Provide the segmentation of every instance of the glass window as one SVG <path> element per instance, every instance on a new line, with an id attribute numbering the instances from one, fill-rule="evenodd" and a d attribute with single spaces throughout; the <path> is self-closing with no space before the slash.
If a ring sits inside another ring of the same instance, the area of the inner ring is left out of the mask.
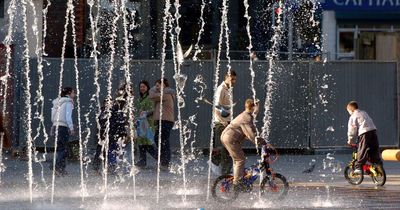
<path id="1" fill-rule="evenodd" d="M 354 53 L 354 32 L 340 32 L 339 35 L 339 53 Z"/>
<path id="2" fill-rule="evenodd" d="M 0 0 L 0 18 L 4 18 L 4 12 L 5 6 L 4 3 L 5 5 L 5 0 Z"/>

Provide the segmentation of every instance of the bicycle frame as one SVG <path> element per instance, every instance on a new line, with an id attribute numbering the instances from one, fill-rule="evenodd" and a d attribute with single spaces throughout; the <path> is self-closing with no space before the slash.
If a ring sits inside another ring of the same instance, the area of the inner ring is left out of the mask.
<path id="1" fill-rule="evenodd" d="M 375 166 L 372 164 L 366 163 L 362 166 L 362 170 L 368 175 L 372 174 L 373 176 L 377 176 L 377 171 L 375 170 Z M 357 144 L 353 144 L 351 145 L 350 145 L 353 149 L 352 155 L 352 159 L 348 165 L 353 168 L 354 167 L 357 160 L 357 148 L 358 150 Z M 369 160 L 366 161 L 369 162 Z"/>

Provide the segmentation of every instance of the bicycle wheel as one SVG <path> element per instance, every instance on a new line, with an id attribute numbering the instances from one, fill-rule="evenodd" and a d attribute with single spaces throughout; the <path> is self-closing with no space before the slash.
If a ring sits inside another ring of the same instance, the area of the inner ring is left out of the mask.
<path id="1" fill-rule="evenodd" d="M 211 189 L 212 191 L 212 196 L 217 200 L 224 203 L 227 202 L 234 200 L 237 198 L 239 192 L 234 190 L 233 181 L 233 176 L 231 175 L 223 175 L 219 177 L 214 181 L 214 182 Z"/>
<path id="2" fill-rule="evenodd" d="M 361 174 L 354 174 L 354 166 L 350 167 L 352 166 L 347 165 L 345 168 L 344 173 L 345 178 L 350 184 L 354 185 L 358 185 L 362 183 L 364 177 L 363 176 L 363 170 L 361 170 Z"/>
<path id="3" fill-rule="evenodd" d="M 266 196 L 274 200 L 277 199 L 281 199 L 285 197 L 288 191 L 289 185 L 286 179 L 282 174 L 277 173 L 273 176 L 266 176 L 262 181 L 260 186 L 261 190 L 261 195 Z"/>
<path id="4" fill-rule="evenodd" d="M 379 165 L 375 165 L 373 166 L 376 171 L 376 173 L 371 173 L 371 177 L 374 183 L 378 186 L 383 186 L 385 184 L 386 180 L 386 173 L 383 167 L 384 166 Z"/>

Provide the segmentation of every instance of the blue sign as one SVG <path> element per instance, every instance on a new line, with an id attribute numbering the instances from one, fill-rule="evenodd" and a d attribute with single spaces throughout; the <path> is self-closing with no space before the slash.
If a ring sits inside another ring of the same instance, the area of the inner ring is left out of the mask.
<path id="1" fill-rule="evenodd" d="M 325 0 L 321 0 L 321 4 L 324 10 L 347 11 L 375 11 L 400 12 L 400 0 Z"/>

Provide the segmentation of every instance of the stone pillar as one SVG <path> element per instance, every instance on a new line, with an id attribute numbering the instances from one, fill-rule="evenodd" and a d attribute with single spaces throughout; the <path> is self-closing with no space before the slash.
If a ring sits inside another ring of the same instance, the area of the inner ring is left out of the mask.
<path id="1" fill-rule="evenodd" d="M 335 14 L 335 11 L 323 11 L 322 26 L 322 39 L 323 55 L 324 53 L 323 59 L 334 60 L 335 60 L 337 56 L 336 55 L 337 32 L 336 30 L 337 26 Z"/>

